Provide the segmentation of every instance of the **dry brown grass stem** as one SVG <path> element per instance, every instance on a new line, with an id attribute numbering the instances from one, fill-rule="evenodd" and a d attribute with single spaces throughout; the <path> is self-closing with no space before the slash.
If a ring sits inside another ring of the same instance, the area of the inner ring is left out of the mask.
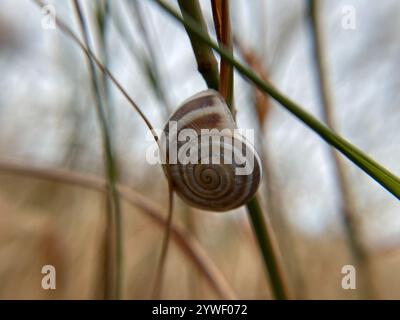
<path id="1" fill-rule="evenodd" d="M 246 47 L 244 43 L 239 40 L 235 37 L 234 41 L 237 48 L 244 60 L 249 66 L 251 68 L 257 72 L 264 81 L 269 81 L 268 73 L 266 68 L 261 57 L 257 55 L 254 51 Z M 268 117 L 269 112 L 271 108 L 271 105 L 269 96 L 263 94 L 263 92 L 259 88 L 255 87 L 253 88 L 254 94 L 254 103 L 256 107 L 257 117 L 259 122 L 259 126 L 261 130 L 265 131 L 265 123 Z"/>
<path id="2" fill-rule="evenodd" d="M 168 205 L 169 203 L 167 217 L 164 234 L 158 266 L 157 265 L 155 281 L 153 286 L 152 299 L 161 299 L 162 295 L 164 276 L 164 272 L 169 245 L 172 224 L 173 210 L 173 195 L 174 193 L 171 179 L 168 179 L 168 190 L 169 198 Z"/>
<path id="3" fill-rule="evenodd" d="M 229 50 L 230 54 L 233 55 L 233 46 L 232 33 L 230 19 L 229 0 L 212 0 L 211 2 L 212 6 L 213 18 L 216 32 L 219 44 Z M 231 111 L 235 119 L 236 111 L 234 107 L 233 90 L 234 85 L 233 82 L 233 66 L 225 59 L 221 58 L 220 70 L 220 74 L 219 91 L 225 99 Z"/>

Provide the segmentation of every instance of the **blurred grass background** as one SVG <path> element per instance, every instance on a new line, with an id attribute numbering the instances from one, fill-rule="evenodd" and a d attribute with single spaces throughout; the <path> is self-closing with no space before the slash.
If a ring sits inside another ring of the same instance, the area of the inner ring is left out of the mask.
<path id="1" fill-rule="evenodd" d="M 0 167 L 4 163 L 15 163 L 36 168 L 61 168 L 97 176 L 104 176 L 101 135 L 97 122 L 87 61 L 77 46 L 57 29 L 42 29 L 43 14 L 30 0 L 3 0 L 0 4 Z M 271 100 L 262 100 L 252 86 L 235 73 L 235 103 L 239 127 L 253 128 L 263 116 L 259 133 L 263 138 L 260 148 L 268 162 L 268 183 L 263 183 L 261 190 L 263 208 L 271 216 L 293 297 L 306 299 L 329 298 L 357 299 L 364 296 L 359 281 L 357 290 L 342 290 L 342 265 L 355 264 L 341 215 L 341 196 L 336 183 L 336 174 L 328 146 L 317 136 Z M 102 242 L 106 219 L 104 196 L 99 192 L 0 170 L 0 298 L 69 299 L 102 298 Z M 338 132 L 399 176 L 400 171 L 398 67 L 400 50 L 397 12 L 400 2 L 389 0 L 374 2 L 320 0 L 319 11 L 329 89 L 333 102 L 333 115 Z M 156 127 L 161 128 L 169 115 L 183 99 L 207 87 L 198 72 L 188 37 L 184 30 L 151 1 L 99 1 L 80 1 L 89 24 L 91 45 Z M 236 55 L 272 82 L 291 98 L 322 119 L 320 95 L 315 79 L 315 65 L 307 1 L 281 1 L 263 0 L 247 2 L 230 1 Z M 246 299 L 272 299 L 270 286 L 264 275 L 262 260 L 244 209 L 222 214 L 190 209 L 177 198 L 174 221 L 196 238 L 237 296 Z M 374 298 L 400 299 L 400 280 L 397 272 L 400 261 L 400 225 L 398 201 L 347 160 L 342 159 L 360 241 L 368 254 Z M 145 154 L 152 141 L 143 122 L 109 81 L 105 78 L 103 91 L 120 182 L 145 197 L 165 215 L 167 206 L 167 184 L 161 169 L 146 162 Z M 162 229 L 141 210 L 121 199 L 121 210 L 123 221 L 123 274 L 122 295 L 124 299 L 150 298 L 162 237 Z M 187 255 L 172 239 L 167 261 L 164 289 L 164 298 L 221 298 Z M 57 15 L 79 35 L 80 31 L 71 1 L 52 1 Z M 41 267 L 46 264 L 55 265 L 57 272 L 57 289 L 49 292 L 41 288 Z M 347 30 L 342 27 L 345 6 L 355 8 L 356 30 Z M 200 4 L 211 36 L 216 39 L 210 2 L 201 0 Z"/>

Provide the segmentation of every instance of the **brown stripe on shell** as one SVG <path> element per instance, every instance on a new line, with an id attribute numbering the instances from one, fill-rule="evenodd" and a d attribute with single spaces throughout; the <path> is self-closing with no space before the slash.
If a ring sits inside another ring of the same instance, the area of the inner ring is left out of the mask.
<path id="1" fill-rule="evenodd" d="M 217 113 L 212 113 L 210 114 L 205 115 L 196 118 L 190 122 L 184 125 L 182 128 L 183 129 L 191 128 L 196 130 L 214 128 L 218 128 L 218 126 L 221 122 L 221 115 Z"/>
<path id="2" fill-rule="evenodd" d="M 216 96 L 211 94 L 189 101 L 183 105 L 171 116 L 170 121 L 177 121 L 187 114 L 200 108 L 204 108 L 213 107 L 215 104 L 215 100 Z"/>

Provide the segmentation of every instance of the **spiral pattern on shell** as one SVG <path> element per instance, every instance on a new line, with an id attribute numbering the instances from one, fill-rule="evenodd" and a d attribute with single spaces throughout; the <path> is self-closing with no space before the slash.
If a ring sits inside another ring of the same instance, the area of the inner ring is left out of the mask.
<path id="1" fill-rule="evenodd" d="M 163 168 L 173 183 L 174 189 L 181 198 L 190 205 L 197 208 L 214 211 L 225 211 L 239 207 L 249 201 L 254 195 L 257 190 L 261 177 L 261 166 L 257 153 L 252 145 L 242 136 L 235 132 L 236 126 L 231 114 L 222 96 L 214 90 L 206 90 L 186 100 L 170 118 L 164 129 L 165 144 L 167 148 L 168 163 Z M 237 174 L 251 162 L 252 170 L 243 174 Z M 176 158 L 170 157 L 170 149 L 177 150 Z"/>

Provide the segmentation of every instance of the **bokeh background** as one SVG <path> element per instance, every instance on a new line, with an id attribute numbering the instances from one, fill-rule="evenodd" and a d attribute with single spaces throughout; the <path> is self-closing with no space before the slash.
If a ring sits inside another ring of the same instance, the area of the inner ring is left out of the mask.
<path id="1" fill-rule="evenodd" d="M 30 0 L 0 0 L 0 299 L 89 299 L 102 297 L 102 245 L 105 221 L 104 193 L 78 186 L 32 176 L 28 169 L 61 170 L 104 178 L 101 134 L 96 116 L 87 61 L 79 47 L 59 30 L 42 28 L 43 12 Z M 251 85 L 235 72 L 235 103 L 239 128 L 255 128 L 259 133 L 258 146 L 269 168 L 259 192 L 266 214 L 271 218 L 291 292 L 296 299 L 358 299 L 366 296 L 361 281 L 368 282 L 369 297 L 400 299 L 400 204 L 396 199 L 353 164 L 341 157 L 357 240 L 363 251 L 358 265 L 346 233 L 341 192 L 330 147 L 318 136 L 272 100 L 261 98 Z M 323 36 L 327 76 L 336 131 L 395 174 L 400 175 L 400 77 L 400 18 L 400 1 L 321 0 L 319 8 L 320 25 Z M 162 128 L 169 115 L 184 99 L 207 88 L 198 70 L 186 31 L 151 0 L 135 0 L 105 1 L 82 1 L 85 15 L 89 22 L 92 46 L 156 128 Z M 230 5 L 236 57 L 263 75 L 284 93 L 319 118 L 323 118 L 317 82 L 307 1 L 295 0 L 231 0 Z M 272 295 L 259 250 L 244 208 L 224 213 L 205 212 L 189 207 L 176 198 L 174 222 L 194 240 L 238 297 L 245 299 L 270 299 Z M 104 89 L 109 125 L 119 173 L 119 180 L 164 217 L 167 213 L 167 183 L 161 168 L 146 162 L 146 151 L 153 142 L 143 121 L 114 86 L 106 79 Z M 139 207 L 122 200 L 123 232 L 123 299 L 150 299 L 163 235 L 162 226 Z M 221 297 L 173 237 L 167 259 L 163 298 L 212 299 Z M 70 1 L 49 1 L 56 10 L 56 17 L 64 21 L 79 35 L 80 31 L 75 12 Z M 357 265 L 357 290 L 344 290 L 341 285 L 343 265 Z M 57 272 L 57 290 L 43 290 L 41 268 L 47 264 L 55 265 Z M 210 35 L 215 38 L 210 1 L 200 0 Z M 342 22 L 349 10 L 354 13 L 355 28 L 345 28 Z M 259 127 L 255 110 L 263 111 L 266 117 Z M 103 32 L 96 16 L 106 12 Z M 16 172 L 11 165 L 26 168 L 26 172 Z M 176 1 L 168 2 L 178 9 Z"/>

